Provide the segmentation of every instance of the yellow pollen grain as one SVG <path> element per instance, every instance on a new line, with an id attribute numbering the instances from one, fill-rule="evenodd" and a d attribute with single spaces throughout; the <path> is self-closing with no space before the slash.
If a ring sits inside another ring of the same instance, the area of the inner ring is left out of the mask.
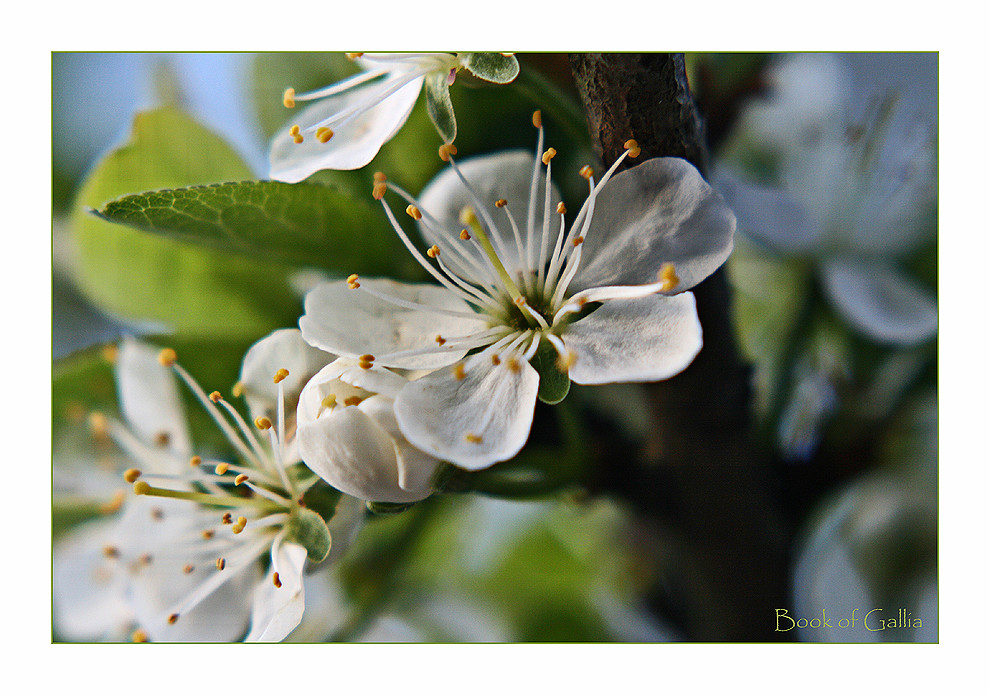
<path id="1" fill-rule="evenodd" d="M 334 136 L 334 132 L 332 129 L 325 127 L 319 127 L 316 132 L 316 138 L 320 143 L 325 144 L 331 140 Z"/>
<path id="2" fill-rule="evenodd" d="M 358 281 L 359 276 L 356 274 L 352 274 L 346 279 L 349 289 L 355 289 L 361 286 Z"/>
<path id="3" fill-rule="evenodd" d="M 501 360 L 498 354 L 492 354 L 491 359 L 492 363 L 494 366 L 498 366 L 501 362 Z"/>
<path id="4" fill-rule="evenodd" d="M 202 459 L 200 455 L 195 455 L 190 458 L 189 463 L 191 467 L 199 467 L 202 463 Z"/>
<path id="5" fill-rule="evenodd" d="M 471 239 L 471 235 L 469 233 L 467 229 L 463 229 L 459 235 L 461 240 L 469 240 Z"/>
<path id="6" fill-rule="evenodd" d="M 300 134 L 298 134 L 293 136 L 293 140 L 295 144 L 302 144 L 304 141 L 304 137 Z"/>
<path id="7" fill-rule="evenodd" d="M 495 201 L 495 206 L 499 208 L 505 207 L 507 204 L 507 200 L 503 198 L 504 199 L 499 199 Z"/>
<path id="8" fill-rule="evenodd" d="M 159 361 L 162 366 L 169 367 L 173 366 L 177 360 L 177 354 L 175 350 L 171 348 L 166 348 L 161 350 L 158 357 Z"/>
<path id="9" fill-rule="evenodd" d="M 243 473 L 235 477 L 234 481 L 235 485 L 240 485 L 248 480 L 248 475 Z"/>
<path id="10" fill-rule="evenodd" d="M 463 363 L 457 363 L 452 367 L 452 371 L 453 375 L 456 380 L 463 380 L 466 376 L 465 369 Z"/>
<path id="11" fill-rule="evenodd" d="M 513 300 L 514 304 L 520 307 L 525 306 L 527 302 L 526 301 L 525 297 L 521 296 L 517 297 Z"/>
<path id="12" fill-rule="evenodd" d="M 637 158 L 641 153 L 641 149 L 638 144 L 636 140 L 632 139 L 628 139 L 624 144 L 624 148 L 629 151 L 629 157 L 633 158 Z"/>
<path id="13" fill-rule="evenodd" d="M 183 573 L 189 575 L 187 574 L 191 574 L 194 570 L 194 566 L 191 564 L 186 564 L 183 568 Z"/>
<path id="14" fill-rule="evenodd" d="M 556 156 L 557 152 L 554 147 L 549 147 L 546 151 L 542 156 L 542 161 L 544 165 L 548 165 L 551 160 Z"/>
<path id="15" fill-rule="evenodd" d="M 278 572 L 274 572 L 273 575 L 273 583 L 276 588 L 281 588 L 282 586 L 282 582 L 280 581 L 279 574 Z"/>
<path id="16" fill-rule="evenodd" d="M 563 202 L 559 202 L 556 209 L 556 212 L 561 215 L 566 214 L 566 208 Z"/>
<path id="17" fill-rule="evenodd" d="M 477 444 L 481 444 L 483 440 L 481 436 L 473 433 L 465 433 L 465 440 L 470 443 Z"/>
<path id="18" fill-rule="evenodd" d="M 660 271 L 659 276 L 661 283 L 661 291 L 669 291 L 674 289 L 680 283 L 680 279 L 676 274 L 674 264 L 668 262 L 663 265 Z"/>
<path id="19" fill-rule="evenodd" d="M 221 518 L 221 523 L 224 525 L 229 525 L 233 523 L 232 513 L 226 511 Z"/>
<path id="20" fill-rule="evenodd" d="M 132 633 L 131 638 L 132 642 L 137 643 L 144 643 L 148 642 L 148 636 L 146 632 L 141 629 L 137 629 Z"/>
<path id="21" fill-rule="evenodd" d="M 584 237 L 579 235 L 575 238 L 574 238 L 572 242 L 575 247 L 579 246 L 583 243 L 584 239 Z"/>
<path id="22" fill-rule="evenodd" d="M 301 130 L 299 125 L 293 125 L 290 129 L 289 133 L 294 137 L 300 135 Z"/>
<path id="23" fill-rule="evenodd" d="M 145 481 L 138 480 L 140 481 L 135 482 L 133 486 L 133 490 L 136 495 L 146 495 L 150 492 L 151 486 Z"/>
<path id="24" fill-rule="evenodd" d="M 222 399 L 222 394 L 218 391 L 214 391 L 209 394 L 209 399 L 215 403 L 219 403 Z"/>
<path id="25" fill-rule="evenodd" d="M 295 90 L 291 87 L 286 89 L 283 93 L 283 106 L 286 108 L 294 108 L 296 104 L 295 101 Z"/>
<path id="26" fill-rule="evenodd" d="M 431 259 L 435 259 L 436 257 L 440 255 L 440 251 L 437 245 L 433 245 L 427 250 L 427 254 Z"/>
<path id="27" fill-rule="evenodd" d="M 226 563 L 225 558 L 221 557 L 216 560 L 216 561 L 215 565 L 217 570 L 223 570 L 225 567 Z"/>
<path id="28" fill-rule="evenodd" d="M 517 358 L 512 357 L 507 360 L 506 365 L 512 372 L 517 373 L 521 370 L 521 366 Z"/>
<path id="29" fill-rule="evenodd" d="M 540 110 L 535 110 L 532 115 L 532 123 L 534 127 L 538 129 L 542 127 L 542 115 Z"/>
<path id="30" fill-rule="evenodd" d="M 440 346 L 444 345 L 447 341 L 442 336 L 438 334 L 435 338 L 435 342 Z"/>
<path id="31" fill-rule="evenodd" d="M 142 472 L 138 469 L 134 468 L 130 468 L 124 472 L 123 477 L 126 482 L 130 483 L 134 483 L 140 476 Z"/>
<path id="32" fill-rule="evenodd" d="M 579 171 L 579 175 L 586 179 L 590 179 L 593 176 L 594 172 L 590 165 L 584 165 Z"/>
<path id="33" fill-rule="evenodd" d="M 101 353 L 102 358 L 108 363 L 113 364 L 116 362 L 118 356 L 119 350 L 116 344 L 107 344 L 102 348 Z"/>
<path id="34" fill-rule="evenodd" d="M 169 443 L 171 438 L 169 432 L 161 431 L 156 434 L 154 438 L 155 443 L 160 447 L 166 447 Z"/>
<path id="35" fill-rule="evenodd" d="M 178 621 L 179 617 L 179 613 L 173 613 L 169 615 L 168 619 L 167 619 L 169 624 L 174 624 Z"/>
<path id="36" fill-rule="evenodd" d="M 212 530 L 204 530 L 201 534 L 204 540 L 208 540 L 212 539 L 215 534 L 216 533 Z"/>
<path id="37" fill-rule="evenodd" d="M 354 406 L 359 405 L 363 400 L 360 396 L 351 396 L 344 399 L 344 403 L 345 407 Z"/>
<path id="38" fill-rule="evenodd" d="M 229 469 L 229 464 L 225 462 L 220 462 L 215 468 L 215 473 L 218 475 L 223 475 L 227 473 Z"/>
<path id="39" fill-rule="evenodd" d="M 273 383 L 278 384 L 279 383 L 289 376 L 290 372 L 284 368 L 280 368 L 275 374 L 273 378 Z"/>
<path id="40" fill-rule="evenodd" d="M 242 382 L 238 381 L 233 385 L 232 389 L 232 393 L 235 397 L 239 398 L 244 394 L 245 388 Z"/>
<path id="41" fill-rule="evenodd" d="M 272 423 L 270 419 L 266 417 L 262 416 L 255 419 L 254 423 L 256 427 L 260 430 L 267 430 L 272 427 Z"/>
<path id="42" fill-rule="evenodd" d="M 422 214 L 418 208 L 411 204 L 406 207 L 406 213 L 415 220 L 419 220 L 422 218 Z"/>

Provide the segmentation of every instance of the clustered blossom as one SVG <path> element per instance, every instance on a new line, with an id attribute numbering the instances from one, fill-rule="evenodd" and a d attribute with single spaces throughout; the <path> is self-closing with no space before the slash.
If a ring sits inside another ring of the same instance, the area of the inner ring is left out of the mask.
<path id="1" fill-rule="evenodd" d="M 701 329 L 690 289 L 720 266 L 731 250 L 735 221 L 731 212 L 693 166 L 678 158 L 656 158 L 616 175 L 617 166 L 639 149 L 634 142 L 597 183 L 589 166 L 580 172 L 588 179 L 589 195 L 568 229 L 565 209 L 549 178 L 555 149 L 543 150 L 543 132 L 537 111 L 538 143 L 535 157 L 522 152 L 499 153 L 458 164 L 448 151 L 449 167 L 427 187 L 419 201 L 378 175 L 374 191 L 401 240 L 439 285 L 405 283 L 352 276 L 345 281 L 324 283 L 308 293 L 300 326 L 304 339 L 317 348 L 379 367 L 429 371 L 401 388 L 393 400 L 398 429 L 410 443 L 432 456 L 467 469 L 481 469 L 516 455 L 527 440 L 538 392 L 552 403 L 565 395 L 567 380 L 582 384 L 660 380 L 684 370 L 701 348 Z M 417 250 L 384 199 L 387 189 L 399 194 L 429 247 L 425 255 Z M 539 370 L 530 363 L 539 356 L 544 360 Z"/>
<path id="2" fill-rule="evenodd" d="M 124 639 L 164 641 L 281 641 L 302 618 L 305 598 L 303 567 L 325 560 L 334 542 L 333 556 L 341 555 L 361 520 L 362 501 L 335 493 L 326 522 L 301 502 L 319 480 L 304 470 L 293 453 L 293 425 L 284 418 L 287 371 L 283 366 L 259 382 L 256 378 L 273 351 L 281 354 L 300 375 L 320 361 L 319 352 L 301 341 L 297 331 L 282 331 L 256 344 L 245 358 L 240 389 L 251 393 L 252 410 L 271 412 L 275 420 L 259 414 L 251 427 L 217 391 L 208 395 L 178 363 L 172 350 L 159 351 L 130 339 L 123 341 L 115 360 L 123 422 L 98 413 L 91 418 L 96 436 L 114 441 L 131 465 L 122 474 L 137 495 L 117 494 L 105 511 L 111 514 L 73 529 L 56 546 L 54 556 L 55 625 L 61 634 L 76 639 Z M 240 461 L 228 462 L 194 454 L 174 375 L 178 375 L 201 401 L 232 446 L 240 452 Z M 313 528 L 324 545 L 311 542 Z"/>

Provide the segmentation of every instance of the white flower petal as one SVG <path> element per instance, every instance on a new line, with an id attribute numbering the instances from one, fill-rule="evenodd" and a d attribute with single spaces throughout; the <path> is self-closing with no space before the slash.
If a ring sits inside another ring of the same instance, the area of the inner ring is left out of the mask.
<path id="1" fill-rule="evenodd" d="M 277 555 L 273 547 L 272 566 L 277 566 L 280 586 L 276 586 L 271 576 L 273 570 L 269 570 L 268 576 L 257 585 L 254 592 L 251 629 L 244 642 L 280 642 L 296 628 L 302 620 L 305 604 L 305 595 L 303 579 L 303 569 L 307 555 L 305 547 L 292 543 L 285 543 L 278 546 Z"/>
<path id="2" fill-rule="evenodd" d="M 335 135 L 326 143 L 321 143 L 310 129 L 330 117 L 362 102 L 373 103 L 381 92 L 381 86 L 377 83 L 357 87 L 342 94 L 321 99 L 296 114 L 289 127 L 278 133 L 273 140 L 270 158 L 272 179 L 293 183 L 298 182 L 323 169 L 358 169 L 372 161 L 384 143 L 390 139 L 406 121 L 422 88 L 423 77 L 412 77 L 408 84 L 363 113 L 333 129 Z M 292 124 L 300 125 L 304 140 L 297 145 L 289 131 Z"/>
<path id="3" fill-rule="evenodd" d="M 525 261 L 527 229 L 535 153 L 522 151 L 506 151 L 490 155 L 475 157 L 456 164 L 483 203 L 485 211 L 496 226 L 496 230 L 487 230 L 503 264 L 512 276 L 520 269 L 529 271 L 530 267 Z M 452 246 L 463 249 L 483 267 L 489 267 L 489 262 L 475 244 L 461 240 L 458 235 L 465 226 L 460 220 L 461 210 L 466 206 L 473 208 L 480 222 L 485 219 L 454 169 L 448 167 L 435 177 L 423 191 L 419 199 L 424 211 L 440 223 L 440 231 L 420 223 L 420 230 L 427 244 L 437 244 L 441 250 L 441 257 L 449 267 L 463 277 L 476 277 L 478 273 L 460 259 L 456 252 L 447 251 Z M 538 259 L 544 214 L 545 188 L 545 170 L 541 169 L 538 179 L 535 218 L 537 235 L 533 242 L 534 254 Z M 548 259 L 557 235 L 559 219 L 555 211 L 561 196 L 553 186 L 551 196 L 551 228 L 545 244 Z M 505 209 L 496 208 L 495 201 L 504 199 L 517 224 L 525 253 L 520 255 L 514 233 Z"/>
<path id="4" fill-rule="evenodd" d="M 928 290 L 883 261 L 855 259 L 834 259 L 821 265 L 821 274 L 826 291 L 838 310 L 851 325 L 876 340 L 897 345 L 913 345 L 934 337 L 937 331 L 938 310 L 935 299 Z"/>
<path id="5" fill-rule="evenodd" d="M 529 436 L 539 383 L 539 375 L 529 364 L 520 360 L 513 370 L 506 358 L 497 366 L 493 364 L 489 350 L 465 360 L 463 378 L 457 379 L 452 369 L 439 370 L 410 383 L 399 395 L 395 402 L 395 413 L 400 427 L 407 440 L 420 449 L 440 459 L 449 461 L 469 470 L 479 470 L 512 457 L 522 448 Z"/>
<path id="6" fill-rule="evenodd" d="M 654 381 L 668 378 L 680 372 L 690 364 L 702 347 L 702 333 L 692 293 L 687 292 L 671 297 L 656 295 L 633 299 L 609 300 L 592 313 L 568 327 L 562 337 L 566 346 L 575 352 L 576 361 L 569 371 L 572 381 L 581 384 Z"/>
<path id="7" fill-rule="evenodd" d="M 448 352 L 384 359 L 378 356 L 390 353 L 436 347 L 435 336 L 456 337 L 471 335 L 487 329 L 487 323 L 480 317 L 476 320 L 398 306 L 361 290 L 366 286 L 382 294 L 445 311 L 471 312 L 469 305 L 445 288 L 436 285 L 400 283 L 388 280 L 360 278 L 361 288 L 351 289 L 343 282 L 321 284 L 310 292 L 305 298 L 305 313 L 299 323 L 303 337 L 311 345 L 335 354 L 358 357 L 364 354 L 375 354 L 378 365 L 409 369 L 429 369 L 451 364 L 462 358 L 468 350 L 452 350 Z"/>
<path id="8" fill-rule="evenodd" d="M 801 202 L 785 190 L 746 183 L 728 171 L 719 171 L 713 179 L 714 186 L 724 197 L 738 219 L 740 231 L 771 250 L 788 254 L 810 252 L 815 250 L 822 235 L 822 229 Z"/>
<path id="9" fill-rule="evenodd" d="M 596 199 L 593 218 L 584 243 L 582 265 L 573 280 L 572 291 L 596 286 L 649 284 L 658 281 L 658 273 L 665 263 L 673 263 L 680 282 L 670 293 L 691 288 L 716 270 L 731 253 L 735 218 L 720 196 L 705 181 L 691 164 L 680 158 L 654 158 L 620 173 L 607 182 Z"/>
<path id="10" fill-rule="evenodd" d="M 440 461 L 410 445 L 401 432 L 396 419 L 392 400 L 383 398 L 369 398 L 358 407 L 374 419 L 376 423 L 392 436 L 396 449 L 396 461 L 398 472 L 398 483 L 401 488 L 415 495 L 429 496 L 432 492 L 432 482 Z"/>
<path id="11" fill-rule="evenodd" d="M 279 387 L 273 380 L 278 369 L 286 369 L 290 374 L 281 382 L 284 393 L 286 413 L 294 412 L 299 394 L 309 379 L 334 359 L 333 355 L 311 346 L 303 338 L 299 329 L 283 329 L 275 331 L 251 346 L 244 357 L 239 380 L 244 389 L 244 394 L 252 419 L 262 416 L 274 419 Z"/>
<path id="12" fill-rule="evenodd" d="M 126 420 L 136 434 L 146 443 L 156 443 L 162 436 L 167 437 L 167 450 L 180 459 L 188 459 L 192 448 L 184 411 L 175 377 L 171 370 L 161 364 L 158 359 L 160 351 L 130 338 L 125 338 L 118 352 L 116 367 L 116 376 L 120 406 Z"/>

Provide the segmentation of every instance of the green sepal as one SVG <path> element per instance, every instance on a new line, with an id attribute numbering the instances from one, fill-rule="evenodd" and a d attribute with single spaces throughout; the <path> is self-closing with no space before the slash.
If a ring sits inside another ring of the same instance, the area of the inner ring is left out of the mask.
<path id="1" fill-rule="evenodd" d="M 531 366 L 540 374 L 538 397 L 542 402 L 552 405 L 559 403 L 567 396 L 571 383 L 569 375 L 566 371 L 562 371 L 558 363 L 558 353 L 555 347 L 547 340 L 542 339 L 536 353 L 530 361 Z"/>
<path id="2" fill-rule="evenodd" d="M 457 129 L 455 116 L 449 92 L 448 75 L 440 72 L 429 74 L 425 81 L 426 103 L 428 115 L 445 143 L 452 143 L 456 137 Z"/>
<path id="3" fill-rule="evenodd" d="M 335 516 L 336 510 L 343 493 L 321 479 L 317 479 L 313 484 L 308 487 L 302 497 L 302 506 L 317 513 L 325 520 L 330 520 Z"/>
<path id="4" fill-rule="evenodd" d="M 415 505 L 415 502 L 405 503 L 377 502 L 375 501 L 367 501 L 366 506 L 369 511 L 377 515 L 391 515 L 403 512 Z"/>
<path id="5" fill-rule="evenodd" d="M 311 562 L 318 563 L 323 561 L 329 554 L 332 540 L 330 532 L 323 518 L 316 512 L 306 508 L 298 507 L 292 511 L 286 527 L 285 541 L 295 543 L 304 547 L 307 551 L 307 557 Z"/>
<path id="6" fill-rule="evenodd" d="M 495 83 L 504 84 L 511 82 L 518 76 L 520 69 L 518 61 L 513 54 L 507 56 L 497 52 L 461 53 L 461 64 L 478 78 Z"/>

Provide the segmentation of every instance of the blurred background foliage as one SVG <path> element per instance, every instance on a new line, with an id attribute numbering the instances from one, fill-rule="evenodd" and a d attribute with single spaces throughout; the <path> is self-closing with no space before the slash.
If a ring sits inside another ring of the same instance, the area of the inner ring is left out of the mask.
<path id="1" fill-rule="evenodd" d="M 287 121 L 280 94 L 288 85 L 303 91 L 334 82 L 355 70 L 342 54 L 53 54 L 53 530 L 56 535 L 98 511 L 72 495 L 79 467 L 101 460 L 85 421 L 90 411 L 116 412 L 116 391 L 102 347 L 123 334 L 143 335 L 152 343 L 176 348 L 183 364 L 207 389 L 231 390 L 246 347 L 275 328 L 296 326 L 305 289 L 326 276 L 346 276 L 354 262 L 377 263 L 396 240 L 382 214 L 359 229 L 335 229 L 319 262 L 275 261 L 263 246 L 238 254 L 109 222 L 90 213 L 118 197 L 157 189 L 266 178 L 266 142 Z M 372 517 L 293 637 L 300 640 L 457 641 L 653 641 L 689 639 L 675 617 L 646 609 L 643 597 L 665 577 L 658 569 L 663 543 L 644 530 L 622 498 L 590 497 L 581 485 L 588 472 L 646 441 L 650 423 L 638 386 L 574 389 L 560 410 L 539 407 L 530 445 L 516 462 L 502 464 L 475 482 L 490 494 L 450 494 L 430 499 L 401 514 Z M 753 370 L 755 436 L 768 454 L 792 538 L 792 615 L 810 617 L 832 609 L 906 608 L 924 620 L 924 630 L 797 630 L 782 638 L 832 641 L 937 640 L 937 338 L 905 349 L 880 345 L 856 332 L 824 302 L 807 259 L 775 256 L 740 232 L 729 266 L 738 341 Z M 459 76 L 451 92 L 458 121 L 457 148 L 460 158 L 501 149 L 535 147 L 532 110 L 542 109 L 548 144 L 558 149 L 557 183 L 570 210 L 579 209 L 586 185 L 576 171 L 594 157 L 565 54 L 520 55 L 521 75 L 506 88 Z M 739 113 L 768 93 L 767 70 L 777 56 L 754 54 L 688 54 L 688 71 L 715 161 L 733 161 L 760 181 L 773 182 L 777 161 L 738 133 Z M 317 173 L 310 182 L 328 186 L 356 206 L 369 207 L 372 172 L 381 171 L 415 195 L 441 168 L 437 137 L 421 99 L 401 131 L 365 170 Z M 937 215 L 932 209 L 929 240 L 904 260 L 909 273 L 934 293 L 937 289 Z M 911 69 L 934 113 L 938 58 L 930 54 Z M 206 415 L 188 399 L 195 440 L 226 454 Z M 580 432 L 605 429 L 617 444 L 612 452 L 583 451 Z M 388 268 L 391 276 L 417 280 L 421 270 L 398 253 Z"/>

